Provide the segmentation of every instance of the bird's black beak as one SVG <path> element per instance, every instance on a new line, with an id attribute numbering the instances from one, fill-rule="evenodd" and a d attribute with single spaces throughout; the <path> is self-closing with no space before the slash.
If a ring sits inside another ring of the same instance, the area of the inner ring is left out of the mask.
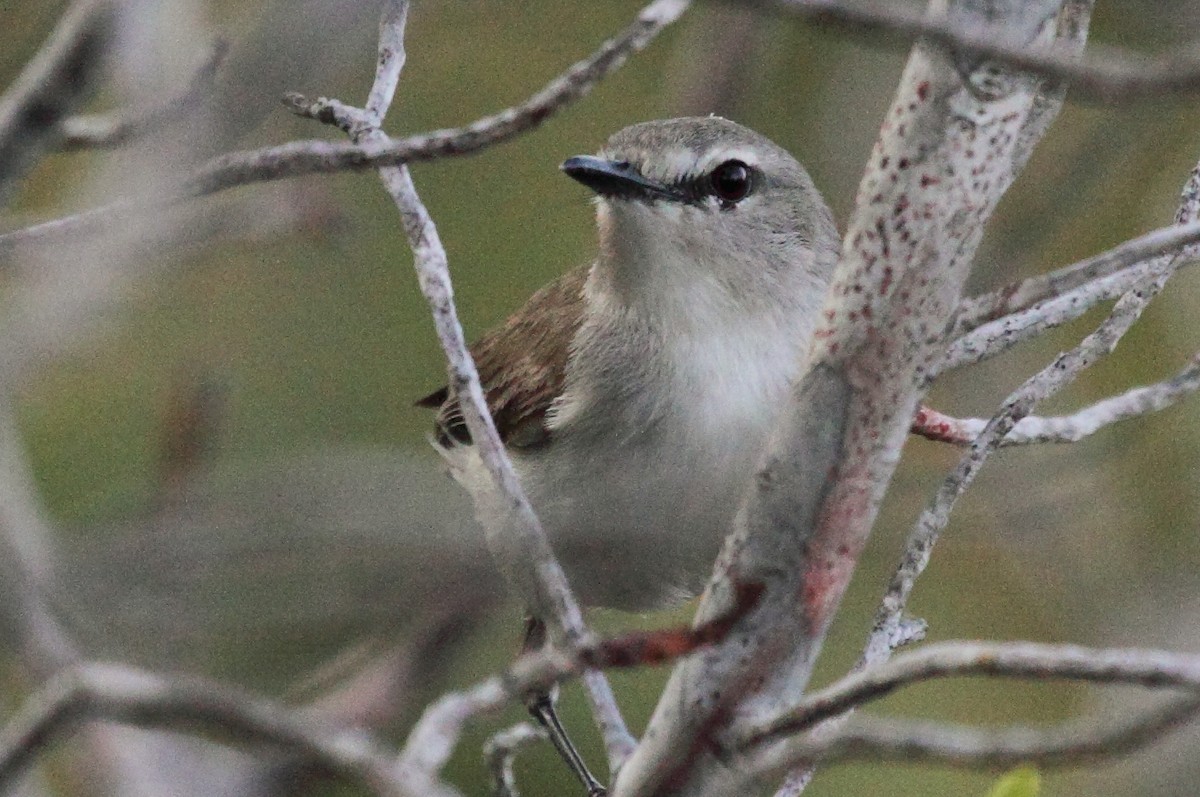
<path id="1" fill-rule="evenodd" d="M 634 165 L 626 161 L 613 161 L 591 156 L 575 156 L 564 161 L 560 168 L 566 174 L 604 197 L 649 200 L 655 199 L 680 201 L 682 197 L 676 189 L 650 180 L 641 175 Z"/>

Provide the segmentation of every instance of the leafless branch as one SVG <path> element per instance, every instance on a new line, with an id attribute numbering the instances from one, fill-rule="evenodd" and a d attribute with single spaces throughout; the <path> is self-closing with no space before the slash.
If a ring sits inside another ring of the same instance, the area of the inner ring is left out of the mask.
<path id="1" fill-rule="evenodd" d="M 1155 384 L 1132 389 L 1122 394 L 1104 399 L 1066 416 L 1028 416 L 1021 419 L 1001 441 L 1002 446 L 1042 443 L 1068 443 L 1077 442 L 1112 424 L 1139 417 L 1168 408 L 1200 388 L 1200 355 L 1196 355 L 1181 371 L 1171 378 Z M 986 428 L 987 420 L 980 418 L 960 418 L 949 416 L 927 407 L 922 407 L 914 420 L 912 432 L 928 439 L 958 445 L 969 445 Z"/>
<path id="2" fill-rule="evenodd" d="M 124 214 L 246 185 L 312 174 L 371 169 L 473 153 L 533 129 L 571 103 L 587 95 L 596 84 L 622 66 L 631 55 L 641 50 L 686 10 L 691 0 L 656 0 L 645 7 L 632 24 L 586 59 L 576 63 L 524 102 L 459 128 L 444 129 L 405 138 L 346 143 L 317 140 L 295 141 L 281 145 L 215 157 L 179 181 L 178 190 L 169 196 L 121 200 L 83 213 L 0 235 L 0 256 L 16 247 L 98 229 Z"/>
<path id="3" fill-rule="evenodd" d="M 188 114 L 211 89 L 218 69 L 228 55 L 229 45 L 225 39 L 218 39 L 184 91 L 155 107 L 140 112 L 128 113 L 115 112 L 79 115 L 65 118 L 61 121 L 59 148 L 65 151 L 109 148 L 123 146 Z"/>
<path id="4" fill-rule="evenodd" d="M 924 42 L 914 48 L 862 180 L 807 365 L 760 464 L 701 603 L 698 621 L 725 610 L 740 586 L 757 583 L 763 591 L 763 601 L 709 653 L 684 660 L 676 668 L 637 751 L 617 778 L 618 795 L 733 793 L 747 785 L 747 771 L 718 760 L 709 745 L 732 724 L 798 694 L 806 684 L 823 638 L 867 539 L 924 386 L 927 369 L 942 355 L 937 333 L 951 319 L 985 220 L 1028 156 L 1030 146 L 1059 107 L 1042 81 L 982 64 L 967 64 Z M 1008 36 L 1037 51 L 1052 43 L 1070 55 L 1078 52 L 1083 42 L 1057 28 L 1061 2 L 995 4 L 965 0 L 950 4 L 949 14 L 965 23 L 1002 18 L 1010 27 Z"/>
<path id="5" fill-rule="evenodd" d="M 147 728 L 205 732 L 236 743 L 271 747 L 304 757 L 334 774 L 369 785 L 377 794 L 392 797 L 426 792 L 410 788 L 397 764 L 365 733 L 325 727 L 302 719 L 294 710 L 215 682 L 194 678 L 171 678 L 124 666 L 92 664 L 63 670 L 30 698 L 0 736 L 0 787 L 4 786 L 65 730 L 86 719 L 101 719 Z M 443 795 L 454 793 L 442 788 Z"/>
<path id="6" fill-rule="evenodd" d="M 1141 101 L 1151 98 L 1200 92 L 1200 64 L 1194 41 L 1153 59 L 1112 48 L 1093 48 L 1093 53 L 1081 61 L 1051 49 L 1030 47 L 1003 25 L 992 25 L 931 15 L 910 3 L 833 0 L 743 0 L 750 4 L 813 19 L 817 23 L 837 24 L 853 31 L 864 30 L 882 33 L 906 43 L 921 38 L 956 51 L 992 60 L 1041 77 L 1070 84 L 1072 97 L 1112 104 Z"/>
<path id="7" fill-rule="evenodd" d="M 1045 767 L 1077 765 L 1093 761 L 1107 761 L 1116 756 L 1143 748 L 1193 718 L 1200 709 L 1200 697 L 1187 695 L 1119 721 L 1104 723 L 1091 719 L 1037 729 L 1018 727 L 991 729 L 918 721 L 888 719 L 859 715 L 847 725 L 819 741 L 788 744 L 792 760 L 817 761 L 827 764 L 866 760 L 893 760 L 907 763 L 934 762 L 950 766 L 976 768 L 1008 768 L 1022 763 Z"/>
<path id="8" fill-rule="evenodd" d="M 515 757 L 520 750 L 535 743 L 543 741 L 548 737 L 544 731 L 527 723 L 520 723 L 492 736 L 484 746 L 484 757 L 492 777 L 493 784 L 492 797 L 519 797 L 513 770 L 513 764 Z"/>
<path id="9" fill-rule="evenodd" d="M 41 152 L 50 147 L 59 136 L 59 122 L 84 102 L 96 85 L 114 32 L 115 14 L 113 3 L 108 0 L 78 0 L 66 12 L 47 41 L 0 100 L 0 202 L 20 178 L 33 166 Z"/>
<path id="10" fill-rule="evenodd" d="M 1200 242 L 1200 222 L 1190 221 L 1161 228 L 1125 242 L 1107 251 L 1049 273 L 1021 281 L 991 292 L 965 300 L 960 304 L 952 336 L 958 337 L 989 321 L 1028 309 L 1041 302 L 1063 296 L 1088 284 L 1127 270 L 1134 270 L 1127 278 L 1132 282 L 1147 273 L 1144 262 L 1160 256 L 1180 254 L 1180 261 L 1193 257 L 1192 246 Z"/>
<path id="11" fill-rule="evenodd" d="M 870 667 L 887 660 L 892 652 L 897 628 L 902 624 L 907 601 L 916 580 L 923 571 L 958 498 L 970 484 L 994 451 L 1037 404 L 1070 383 L 1084 370 L 1114 350 L 1120 340 L 1166 283 L 1183 259 L 1183 254 L 1160 255 L 1148 264 L 1149 270 L 1143 281 L 1119 299 L 1109 317 L 1073 349 L 1063 354 L 1011 394 L 971 444 L 969 450 L 942 484 L 930 506 L 922 513 L 910 534 L 902 558 L 876 615 L 873 629 L 864 652 L 862 665 Z M 1195 220 L 1200 208 L 1197 198 L 1200 185 L 1199 167 L 1193 170 L 1185 184 L 1176 216 L 1177 231 L 1200 227 Z"/>
<path id="12" fill-rule="evenodd" d="M 498 533 L 488 533 L 489 544 L 510 582 L 541 617 L 553 618 L 573 650 L 591 640 L 580 609 L 538 520 L 521 487 L 489 413 L 483 391 L 454 307 L 447 259 L 435 227 L 404 166 L 380 167 L 380 179 L 398 207 L 413 253 L 421 289 L 431 307 L 438 336 L 449 364 L 449 379 L 480 458 L 491 475 L 500 499 L 498 507 L 494 497 L 475 496 L 483 520 L 502 524 Z M 378 69 L 365 111 L 324 98 L 311 103 L 293 94 L 287 99 L 293 111 L 336 126 L 348 133 L 355 144 L 389 146 L 390 140 L 380 128 L 404 63 L 403 33 L 407 14 L 407 2 L 386 2 L 381 23 Z M 624 723 L 607 680 L 598 672 L 588 673 L 583 681 L 604 739 L 611 771 L 617 771 L 636 744 Z M 688 4 L 679 0 L 657 0 L 646 7 L 625 37 L 625 55 L 648 42 L 648 30 L 656 31 L 680 15 Z M 578 64 L 568 75 L 576 75 L 573 91 L 580 91 L 579 75 L 600 74 L 602 69 L 594 64 L 581 71 Z M 612 42 L 602 49 L 610 69 L 615 67 Z M 566 99 L 565 88 L 555 88 L 553 94 Z M 460 705 L 451 699 L 446 706 Z"/>
<path id="13" fill-rule="evenodd" d="M 808 695 L 796 708 L 747 729 L 734 746 L 740 748 L 760 745 L 805 731 L 824 720 L 887 695 L 905 686 L 932 679 L 980 675 L 1041 680 L 1064 679 L 1106 684 L 1130 684 L 1154 688 L 1175 687 L 1200 690 L 1200 656 L 1155 650 L 1086 648 L 1079 646 L 1016 642 L 994 643 L 970 642 L 942 642 L 902 655 L 893 661 L 848 675 L 831 686 Z"/>

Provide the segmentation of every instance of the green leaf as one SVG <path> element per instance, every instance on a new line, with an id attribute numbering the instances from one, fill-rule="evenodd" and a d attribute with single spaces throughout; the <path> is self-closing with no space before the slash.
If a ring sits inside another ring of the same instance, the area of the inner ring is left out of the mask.
<path id="1" fill-rule="evenodd" d="M 988 793 L 988 797 L 1038 797 L 1041 790 L 1040 776 L 1036 769 L 1029 767 L 1020 767 L 1003 776 Z"/>

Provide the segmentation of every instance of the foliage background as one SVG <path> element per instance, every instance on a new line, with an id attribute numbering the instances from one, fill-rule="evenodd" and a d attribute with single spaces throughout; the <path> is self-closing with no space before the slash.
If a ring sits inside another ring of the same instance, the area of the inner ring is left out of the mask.
<path id="1" fill-rule="evenodd" d="M 441 383 L 443 366 L 392 205 L 370 174 L 347 174 L 242 190 L 205 203 L 221 220 L 214 235 L 154 254 L 160 268 L 134 285 L 119 307 L 21 386 L 20 420 L 43 499 L 62 530 L 60 546 L 79 572 L 154 514 L 164 492 L 163 440 L 180 399 L 202 383 L 212 393 L 216 415 L 202 477 L 218 493 L 286 482 L 289 464 L 313 458 L 398 455 L 432 471 L 437 462 L 424 440 L 430 418 L 411 401 Z M 416 166 L 413 173 L 449 251 L 461 314 L 472 336 L 500 321 L 540 284 L 590 256 L 594 235 L 587 193 L 556 172 L 564 157 L 594 151 L 612 131 L 639 120 L 714 111 L 759 129 L 805 161 L 840 219 L 848 214 L 860 171 L 905 58 L 905 48 L 778 17 L 760 17 L 747 38 L 737 37 L 738 13 L 723 5 L 703 5 L 588 97 L 529 135 L 475 156 Z M 1078 445 L 1001 453 L 962 505 L 914 599 L 913 610 L 931 622 L 931 639 L 1000 638 L 1196 649 L 1200 600 L 1200 402 L 1116 427 Z M 1191 100 L 1148 100 L 1120 108 L 1069 105 L 1000 209 L 978 261 L 973 287 L 980 290 L 1072 261 L 1171 220 L 1179 187 L 1200 154 L 1199 113 Z M 376 11 L 372 3 L 255 0 L 157 3 L 164 93 L 202 57 L 195 29 L 229 37 L 234 49 L 218 83 L 221 128 L 193 143 L 200 154 L 329 134 L 282 111 L 276 99 L 286 89 L 358 100 L 370 84 Z M 435 573 L 395 572 L 395 582 L 428 585 L 405 593 L 383 583 L 363 587 L 376 613 L 318 612 L 331 582 L 356 580 L 355 556 L 332 547 L 326 569 L 279 572 L 268 558 L 229 567 L 229 540 L 199 536 L 161 573 L 167 588 L 199 566 L 186 552 L 205 549 L 228 612 L 201 633 L 121 642 L 130 659 L 144 658 L 279 691 L 359 636 L 387 634 L 449 598 Z M 457 125 L 519 101 L 632 19 L 640 3 L 488 2 L 447 0 L 418 4 L 409 26 L 409 60 L 389 127 L 394 134 Z M 905 533 L 957 451 L 914 439 L 827 649 L 819 681 L 835 676 L 853 660 Z M 980 723 L 1049 722 L 1090 711 L 1118 711 L 1137 695 L 1066 686 L 959 681 L 909 689 L 881 709 Z M 1047 408 L 1060 410 L 1174 373 L 1196 349 L 1197 275 L 1184 271 L 1113 356 Z M 1200 775 L 1200 734 L 1185 730 L 1152 750 L 1112 765 L 1045 776 L 1043 794 L 1186 794 Z M 1085 332 L 1093 316 L 986 365 L 950 375 L 935 387 L 934 405 L 957 414 L 987 414 L 1012 387 Z M 1155 53 L 1178 43 L 1200 18 L 1200 2 L 1099 2 L 1093 40 Z M 79 209 L 99 199 L 79 187 L 120 154 L 65 154 L 47 158 L 0 221 L 7 228 Z M 860 765 L 821 772 L 810 794 L 984 794 L 993 776 L 914 767 Z M 515 650 L 517 610 L 495 605 L 411 703 L 502 667 Z M 58 2 L 0 1 L 0 81 L 10 81 L 58 17 Z M 522 758 L 518 777 L 527 794 L 569 793 L 573 788 L 547 750 Z M 617 692 L 635 725 L 647 717 L 665 672 L 617 674 Z M 463 746 L 453 778 L 474 794 L 483 793 L 483 770 L 475 754 L 488 728 Z M 153 614 L 190 611 L 143 591 L 123 596 L 117 578 L 111 604 Z M 601 627 L 658 626 L 687 618 L 686 609 L 648 617 L 599 612 Z M 742 59 L 738 82 L 724 92 L 707 80 L 715 59 Z M 98 612 L 80 618 L 111 656 L 110 616 Z M 581 738 L 591 730 L 573 690 L 568 689 L 567 720 Z M 398 519 L 400 532 L 419 537 L 425 527 Z M 14 675 L 8 701 L 23 688 Z"/>

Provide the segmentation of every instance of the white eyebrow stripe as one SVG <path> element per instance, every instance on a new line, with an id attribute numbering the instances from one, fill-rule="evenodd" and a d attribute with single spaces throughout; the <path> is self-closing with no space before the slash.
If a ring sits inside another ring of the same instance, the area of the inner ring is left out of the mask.
<path id="1" fill-rule="evenodd" d="M 758 155 L 753 150 L 739 147 L 725 148 L 712 151 L 703 159 L 699 163 L 699 172 L 704 173 L 710 171 L 720 164 L 732 160 L 740 161 L 750 167 L 756 167 L 759 163 Z"/>
<path id="2" fill-rule="evenodd" d="M 709 172 L 720 164 L 730 160 L 740 161 L 752 167 L 757 166 L 759 161 L 757 154 L 752 150 L 740 147 L 716 149 L 699 158 L 693 150 L 680 148 L 669 151 L 663 159 L 664 168 L 658 178 L 664 182 L 671 183 L 700 176 Z"/>
<path id="3" fill-rule="evenodd" d="M 700 171 L 697 167 L 697 158 L 695 152 L 687 149 L 680 148 L 668 151 L 663 161 L 664 167 L 660 179 L 667 184 L 677 182 L 686 177 L 695 176 Z"/>

